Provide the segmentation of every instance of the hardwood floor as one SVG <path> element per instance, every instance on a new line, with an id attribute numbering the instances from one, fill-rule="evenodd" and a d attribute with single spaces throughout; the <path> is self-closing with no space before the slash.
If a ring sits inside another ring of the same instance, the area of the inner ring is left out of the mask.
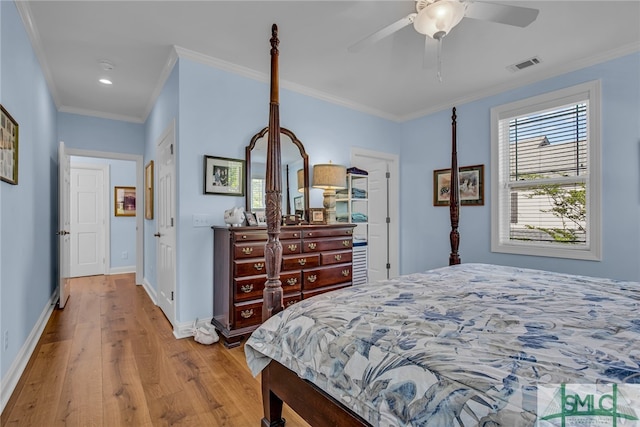
<path id="1" fill-rule="evenodd" d="M 55 309 L 19 382 L 1 416 L 0 425 L 5 426 L 234 426 L 260 426 L 262 410 L 259 378 L 252 377 L 245 362 L 242 346 L 229 350 L 219 343 L 208 346 L 197 344 L 192 338 L 177 340 L 173 337 L 171 326 L 159 308 L 153 304 L 143 288 L 135 285 L 132 275 L 97 276 L 75 279 L 71 283 L 71 296 L 64 310 Z M 285 406 L 284 414 L 288 427 L 309 426 Z"/>

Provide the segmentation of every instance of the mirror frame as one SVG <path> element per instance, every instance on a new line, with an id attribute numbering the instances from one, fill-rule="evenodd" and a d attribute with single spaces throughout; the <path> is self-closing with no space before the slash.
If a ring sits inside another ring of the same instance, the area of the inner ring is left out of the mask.
<path id="1" fill-rule="evenodd" d="M 304 214 L 303 222 L 308 222 L 309 202 L 309 188 L 310 184 L 309 175 L 309 165 L 308 156 L 302 143 L 293 132 L 281 126 L 280 133 L 286 135 L 297 147 L 303 160 L 304 188 Z M 269 128 L 266 127 L 252 137 L 249 145 L 245 149 L 245 158 L 246 162 L 245 171 L 245 212 L 251 212 L 250 200 L 251 190 L 250 192 L 251 180 L 251 150 L 255 147 L 256 143 L 268 133 Z M 287 191 L 281 184 L 281 191 Z M 284 211 L 285 207 L 283 206 L 283 216 L 286 215 Z"/>

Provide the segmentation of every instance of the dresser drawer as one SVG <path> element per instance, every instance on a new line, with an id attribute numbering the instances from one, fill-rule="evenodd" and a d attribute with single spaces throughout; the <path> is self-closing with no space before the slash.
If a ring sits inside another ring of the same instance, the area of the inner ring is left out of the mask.
<path id="1" fill-rule="evenodd" d="M 298 271 L 288 272 L 281 272 L 280 277 L 281 285 L 283 289 L 283 293 L 286 294 L 292 292 L 300 292 L 302 283 L 302 277 L 301 272 L 299 269 Z"/>
<path id="2" fill-rule="evenodd" d="M 312 252 L 331 251 L 349 249 L 352 247 L 352 239 L 349 235 L 349 237 L 334 238 L 324 239 L 308 239 L 304 241 L 303 252 Z"/>
<path id="3" fill-rule="evenodd" d="M 348 283 L 340 284 L 312 290 L 303 292 L 302 295 L 303 299 L 306 299 L 317 295 L 351 286 L 351 282 Z"/>
<path id="4" fill-rule="evenodd" d="M 235 291 L 234 298 L 235 301 L 247 301 L 262 298 L 264 286 L 266 281 L 266 275 L 261 275 L 257 276 L 252 276 L 244 278 L 234 278 L 234 287 Z"/>
<path id="5" fill-rule="evenodd" d="M 353 227 L 343 228 L 334 228 L 318 229 L 302 230 L 302 236 L 304 239 L 311 238 L 321 237 L 348 236 L 352 236 L 353 232 Z"/>
<path id="6" fill-rule="evenodd" d="M 299 255 L 291 255 L 283 256 L 282 265 L 282 271 L 286 271 L 297 270 L 316 267 L 320 264 L 320 259 L 319 254 L 301 254 Z"/>
<path id="7" fill-rule="evenodd" d="M 352 279 L 352 266 L 349 262 L 349 264 L 338 265 L 326 267 L 322 267 L 303 271 L 303 290 L 305 291 L 311 289 L 348 282 L 350 283 Z"/>
<path id="8" fill-rule="evenodd" d="M 253 258 L 259 258 L 264 257 L 265 242 L 239 242 L 234 244 L 234 259 Z"/>
<path id="9" fill-rule="evenodd" d="M 321 254 L 321 264 L 326 265 L 351 262 L 352 260 L 352 250 L 348 250 L 346 251 L 342 251 L 326 252 Z"/>
<path id="10" fill-rule="evenodd" d="M 233 239 L 234 242 L 253 241 L 261 241 L 266 242 L 268 236 L 265 230 L 247 230 L 249 231 L 236 232 L 232 233 Z"/>
<path id="11" fill-rule="evenodd" d="M 302 244 L 300 240 L 285 240 L 281 241 L 283 255 L 294 254 L 298 254 L 302 252 Z"/>
<path id="12" fill-rule="evenodd" d="M 234 271 L 234 277 L 242 277 L 266 274 L 266 266 L 264 258 L 254 258 L 256 259 L 244 260 L 239 260 L 233 261 Z"/>
<path id="13" fill-rule="evenodd" d="M 238 303 L 234 304 L 234 329 L 244 328 L 262 323 L 262 300 L 248 303 Z M 303 298 L 300 292 L 284 296 L 283 297 L 283 306 L 286 308 L 298 302 Z"/>
<path id="14" fill-rule="evenodd" d="M 285 228 L 287 227 L 282 227 L 280 232 L 279 239 L 281 240 L 298 239 L 298 240 L 302 237 L 302 233 L 301 230 L 289 230 Z"/>
<path id="15" fill-rule="evenodd" d="M 262 320 L 262 300 L 246 303 L 234 303 L 234 328 L 241 328 L 260 324 Z"/>

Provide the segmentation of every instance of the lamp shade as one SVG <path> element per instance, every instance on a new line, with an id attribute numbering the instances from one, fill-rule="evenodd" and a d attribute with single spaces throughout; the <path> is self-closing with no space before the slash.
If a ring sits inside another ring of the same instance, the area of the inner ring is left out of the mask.
<path id="1" fill-rule="evenodd" d="M 315 164 L 313 170 L 313 188 L 332 189 L 337 189 L 346 188 L 346 166 L 331 164 Z"/>
<path id="2" fill-rule="evenodd" d="M 420 11 L 413 21 L 414 27 L 419 33 L 424 34 L 434 39 L 440 39 L 446 35 L 461 21 L 464 16 L 465 10 L 465 6 L 460 2 L 456 0 L 440 0 L 432 3 Z"/>
<path id="3" fill-rule="evenodd" d="M 305 186 L 304 175 L 304 169 L 299 169 L 297 172 L 297 188 L 299 193 L 304 193 Z"/>

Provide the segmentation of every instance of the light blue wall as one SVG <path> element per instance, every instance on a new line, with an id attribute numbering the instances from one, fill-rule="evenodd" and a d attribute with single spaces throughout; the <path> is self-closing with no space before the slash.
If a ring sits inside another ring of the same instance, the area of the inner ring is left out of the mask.
<path id="1" fill-rule="evenodd" d="M 269 86 L 265 83 L 249 79 L 185 59 L 179 59 L 179 106 L 178 159 L 179 181 L 178 208 L 178 290 L 179 296 L 178 321 L 211 317 L 213 304 L 212 283 L 213 245 L 211 228 L 197 228 L 192 225 L 193 214 L 211 214 L 217 225 L 224 225 L 223 211 L 233 206 L 244 206 L 244 198 L 203 194 L 203 155 L 208 155 L 244 159 L 244 149 L 253 135 L 268 124 L 269 102 Z M 282 89 L 280 93 L 280 124 L 294 132 L 305 146 L 311 164 L 332 161 L 336 163 L 349 164 L 352 145 L 397 154 L 400 149 L 398 141 L 399 124 L 375 117 Z M 321 190 L 312 190 L 311 206 L 321 206 Z"/>
<path id="2" fill-rule="evenodd" d="M 461 208 L 460 229 L 461 239 L 460 252 L 463 262 L 484 262 L 640 281 L 640 52 L 457 107 L 459 166 L 485 164 L 485 206 L 466 206 Z M 490 253 L 490 190 L 491 186 L 490 165 L 490 109 L 496 106 L 589 81 L 600 79 L 602 83 L 602 151 L 603 191 L 602 197 L 603 257 L 601 262 Z M 432 170 L 450 166 L 450 110 L 411 121 L 403 125 L 401 161 L 403 187 L 402 192 L 401 273 L 420 271 L 448 264 L 449 243 L 448 239 L 450 228 L 447 208 L 433 207 Z"/>
<path id="3" fill-rule="evenodd" d="M 64 142 L 66 147 L 78 149 L 102 152 L 140 155 L 144 153 L 145 130 L 142 124 L 100 118 L 61 112 L 58 116 L 58 134 L 59 140 Z"/>
<path id="4" fill-rule="evenodd" d="M 57 173 L 56 110 L 44 77 L 14 3 L 2 1 L 0 5 L 1 75 L 0 84 L 1 102 L 19 124 L 19 174 L 17 187 L 0 181 L 0 244 L 1 248 L 0 267 L 0 332 L 9 334 L 8 350 L 0 345 L 0 372 L 4 388 L 7 373 L 41 314 L 49 307 L 48 302 L 56 287 L 57 261 Z"/>
<path id="5" fill-rule="evenodd" d="M 108 186 L 109 190 L 108 196 L 109 204 L 107 211 L 110 233 L 109 239 L 110 251 L 110 265 L 106 267 L 109 269 L 119 269 L 115 272 L 135 272 L 136 250 L 136 222 L 135 217 L 116 217 L 114 214 L 115 210 L 114 203 L 114 186 L 136 186 L 136 164 L 134 161 L 99 158 L 71 156 L 71 165 L 73 168 L 74 163 L 87 163 L 108 165 L 110 182 Z M 123 252 L 127 253 L 127 259 L 122 257 Z"/>

